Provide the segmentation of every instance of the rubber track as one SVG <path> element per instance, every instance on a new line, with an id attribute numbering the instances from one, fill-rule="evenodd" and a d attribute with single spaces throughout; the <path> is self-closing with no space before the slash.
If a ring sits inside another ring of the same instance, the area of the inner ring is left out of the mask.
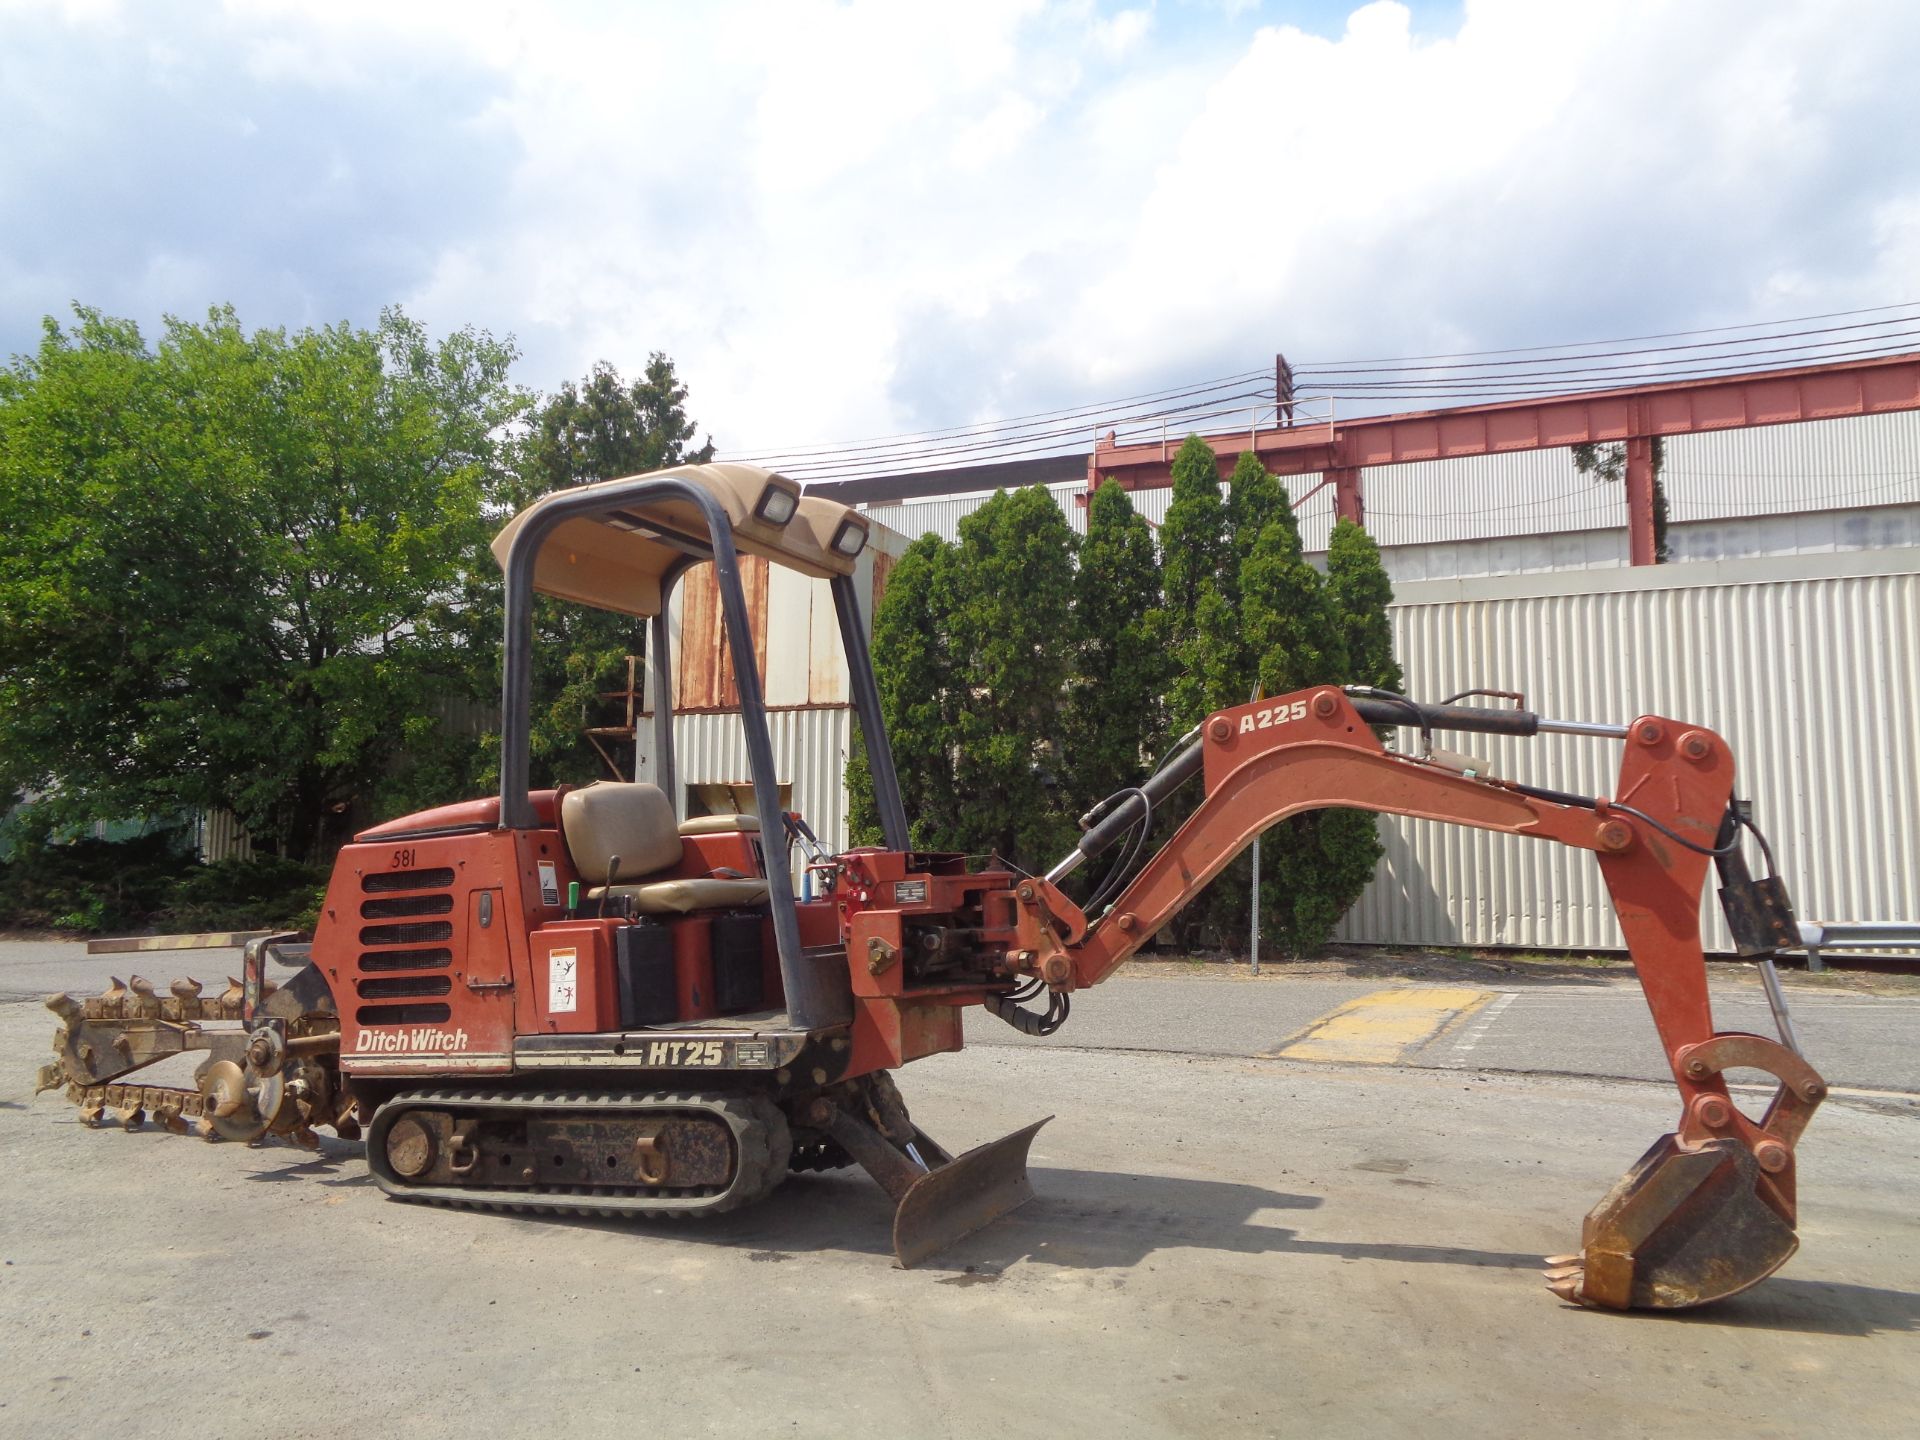
<path id="1" fill-rule="evenodd" d="M 710 1205 L 652 1205 L 648 1194 L 620 1193 L 618 1205 L 608 1205 L 605 1187 L 573 1187 L 533 1192 L 525 1199 L 492 1198 L 518 1192 L 487 1191 L 469 1198 L 444 1187 L 416 1190 L 388 1182 L 375 1164 L 373 1144 L 368 1147 L 368 1163 L 386 1195 L 411 1202 L 501 1213 L 562 1214 L 602 1218 L 691 1219 L 731 1212 L 767 1197 L 787 1176 L 792 1144 L 787 1119 L 771 1101 L 762 1096 L 692 1092 L 607 1092 L 601 1091 L 505 1092 L 484 1088 L 444 1087 L 398 1093 L 381 1106 L 368 1130 L 371 1143 L 382 1113 L 410 1108 L 505 1110 L 544 1110 L 557 1117 L 588 1115 L 606 1111 L 676 1109 L 718 1113 L 736 1137 L 736 1181 Z M 669 1193 L 675 1199 L 701 1198 L 684 1190 Z"/>

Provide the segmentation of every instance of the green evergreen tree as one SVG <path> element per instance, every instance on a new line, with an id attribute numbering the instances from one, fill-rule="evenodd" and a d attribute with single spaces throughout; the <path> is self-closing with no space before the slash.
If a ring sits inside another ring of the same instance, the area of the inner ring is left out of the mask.
<path id="1" fill-rule="evenodd" d="M 1155 614 L 1162 605 L 1160 574 L 1152 532 L 1120 485 L 1111 481 L 1099 487 L 1089 501 L 1087 530 L 1074 583 L 1074 661 L 1065 720 L 1065 772 L 1072 805 L 1082 811 L 1120 788 L 1139 784 L 1163 732 L 1163 713 L 1170 667 L 1156 628 Z"/>
<path id="2" fill-rule="evenodd" d="M 1346 683 L 1371 685 L 1397 691 L 1403 687 L 1402 670 L 1393 656 L 1392 631 L 1387 612 L 1393 593 L 1376 544 L 1361 526 L 1343 517 L 1335 522 L 1329 545 L 1327 585 L 1334 618 L 1341 631 L 1348 659 Z"/>
<path id="3" fill-rule="evenodd" d="M 1226 527 L 1227 513 L 1219 482 L 1217 461 L 1211 446 L 1197 435 L 1188 436 L 1172 463 L 1172 497 L 1160 532 L 1164 604 L 1155 629 L 1175 669 L 1168 696 L 1168 738 L 1184 733 L 1216 707 L 1206 677 L 1233 663 L 1220 652 L 1233 648 L 1226 638 L 1231 619 L 1231 545 Z"/>
<path id="4" fill-rule="evenodd" d="M 915 540 L 893 566 L 873 618 L 871 650 L 881 702 L 913 843 L 924 849 L 962 848 L 958 820 L 960 805 L 954 777 L 958 691 L 953 631 L 957 561 L 956 548 L 930 532 Z M 855 843 L 879 844 L 882 838 L 864 749 L 857 745 L 848 765 L 849 823 Z"/>
<path id="5" fill-rule="evenodd" d="M 1232 570 L 1236 574 L 1246 561 L 1265 526 L 1283 508 L 1290 508 L 1289 497 L 1277 479 L 1267 471 L 1254 452 L 1246 450 L 1240 454 L 1229 480 L 1226 521 L 1233 555 Z"/>
<path id="6" fill-rule="evenodd" d="M 1031 868 L 1048 866 L 1072 843 L 1071 795 L 1060 782 L 1061 751 L 1071 650 L 1067 628 L 1072 611 L 1074 534 L 1047 489 L 1035 486 L 996 495 L 961 521 L 951 638 L 959 671 L 954 780 L 959 847 L 971 853 L 994 851 Z"/>

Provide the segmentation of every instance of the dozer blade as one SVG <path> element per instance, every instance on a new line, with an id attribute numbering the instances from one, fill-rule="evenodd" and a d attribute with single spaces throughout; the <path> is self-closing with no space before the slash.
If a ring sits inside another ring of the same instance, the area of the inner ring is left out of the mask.
<path id="1" fill-rule="evenodd" d="M 1049 1117 L 968 1152 L 922 1175 L 905 1191 L 896 1208 L 893 1231 L 895 1253 L 899 1264 L 907 1269 L 1013 1210 L 1034 1197 L 1027 1169 L 1028 1150 L 1035 1135 L 1053 1117 Z"/>
<path id="2" fill-rule="evenodd" d="M 1774 1273 L 1798 1248 L 1794 1227 L 1768 1199 L 1782 1194 L 1740 1140 L 1719 1138 L 1687 1151 L 1668 1133 L 1644 1154 L 1585 1219 L 1581 1255 L 1550 1260 L 1548 1287 L 1567 1301 L 1611 1309 L 1677 1309 L 1700 1305 L 1742 1292 Z"/>

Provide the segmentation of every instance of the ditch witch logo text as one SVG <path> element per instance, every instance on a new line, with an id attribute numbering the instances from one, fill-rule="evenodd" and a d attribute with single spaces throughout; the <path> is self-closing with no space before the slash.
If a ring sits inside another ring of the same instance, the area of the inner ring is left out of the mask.
<path id="1" fill-rule="evenodd" d="M 470 1040 L 464 1028 L 450 1031 L 430 1028 L 404 1028 L 393 1030 L 359 1030 L 354 1053 L 409 1052 L 427 1052 L 450 1053 L 466 1050 Z"/>

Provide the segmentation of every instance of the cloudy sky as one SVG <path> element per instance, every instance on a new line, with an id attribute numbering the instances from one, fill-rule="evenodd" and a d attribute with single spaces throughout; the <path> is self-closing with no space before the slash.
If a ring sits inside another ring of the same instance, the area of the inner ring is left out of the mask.
<path id="1" fill-rule="evenodd" d="M 228 4 L 0 3 L 0 354 L 32 347 L 41 317 L 80 301 L 152 325 L 230 300 L 250 326 L 366 322 L 395 302 L 439 331 L 469 323 L 518 338 L 522 382 L 546 390 L 604 357 L 631 373 L 657 348 L 680 364 L 697 418 L 732 454 L 965 422 L 1118 396 L 1268 365 L 1276 349 L 1309 361 L 1564 342 L 1920 300 L 1920 7 L 1909 0 L 1514 0 L 1354 5 L 1340 0 L 891 3 L 499 5 L 392 0 L 231 0 Z"/>

